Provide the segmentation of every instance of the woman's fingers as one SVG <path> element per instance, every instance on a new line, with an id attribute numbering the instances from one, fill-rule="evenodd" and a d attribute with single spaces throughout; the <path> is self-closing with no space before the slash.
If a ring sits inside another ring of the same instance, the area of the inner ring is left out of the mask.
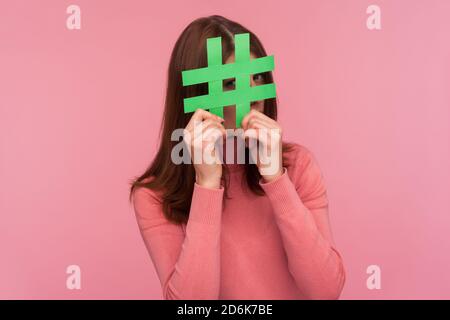
<path id="1" fill-rule="evenodd" d="M 214 138 L 214 142 L 221 136 L 225 135 L 226 131 L 222 124 L 221 124 L 216 121 L 209 121 L 207 120 L 201 123 L 201 127 L 197 127 L 196 133 L 193 137 L 194 142 L 195 146 L 201 146 L 203 145 L 203 141 L 207 141 L 212 137 Z"/>
<path id="2" fill-rule="evenodd" d="M 276 152 L 274 148 L 278 149 L 277 145 L 278 146 L 281 140 L 281 129 L 277 122 L 267 117 L 263 117 L 257 112 L 252 113 L 254 114 L 248 116 L 245 120 L 246 129 L 244 133 L 244 136 L 246 140 L 246 143 L 252 151 L 252 156 L 255 157 L 257 152 L 255 151 L 261 148 L 265 148 L 265 152 L 263 154 L 271 156 L 276 154 Z M 265 159 L 263 162 L 266 163 Z"/>
<path id="3" fill-rule="evenodd" d="M 192 116 L 187 126 L 186 127 L 187 130 L 192 130 L 198 123 L 208 119 L 213 120 L 215 120 L 219 122 L 223 122 L 225 120 L 224 119 L 205 110 L 201 109 L 197 109 Z"/>
<path id="4" fill-rule="evenodd" d="M 255 124 L 252 128 L 247 129 L 244 133 L 244 137 L 248 139 L 254 139 L 262 143 L 263 146 L 267 146 L 270 139 L 268 139 L 268 138 L 270 134 L 270 129 L 267 129 L 259 124 Z"/>
<path id="5" fill-rule="evenodd" d="M 214 142 L 220 137 L 223 137 L 226 133 L 226 131 L 224 127 L 220 124 L 214 123 L 210 123 L 209 125 L 203 128 L 202 133 L 203 138 L 201 138 L 205 141 L 209 141 L 212 137 Z"/>
<path id="6" fill-rule="evenodd" d="M 255 110 L 251 110 L 251 112 L 245 116 L 242 122 L 243 128 L 246 134 L 244 134 L 245 137 L 256 139 L 262 143 L 263 145 L 268 146 L 273 137 L 276 141 L 281 139 L 281 128 L 276 121 L 272 119 L 264 114 L 260 112 Z M 251 130 L 255 132 L 247 132 Z"/>
<path id="7" fill-rule="evenodd" d="M 200 133 L 194 138 L 193 143 L 194 149 L 200 151 L 200 154 L 198 154 L 194 151 L 194 158 L 200 158 L 193 161 L 196 162 L 205 160 L 206 163 L 210 164 L 214 163 L 216 158 L 215 145 L 216 141 L 226 133 L 226 132 L 222 125 L 215 121 L 213 121 L 203 128 Z"/>
<path id="8" fill-rule="evenodd" d="M 241 124 L 242 124 L 242 128 L 245 130 L 249 128 L 250 123 L 256 119 L 260 120 L 261 122 L 266 124 L 268 128 L 275 127 L 279 126 L 278 125 L 276 121 L 265 115 L 265 114 L 253 109 L 244 117 Z"/>
<path id="9" fill-rule="evenodd" d="M 207 129 L 211 127 L 216 127 L 223 130 L 225 133 L 225 129 L 223 126 L 219 121 L 211 119 L 208 119 L 198 123 L 197 124 L 194 128 L 194 135 L 196 136 L 203 133 Z"/>
<path id="10" fill-rule="evenodd" d="M 196 182 L 203 186 L 216 188 L 220 188 L 220 180 L 222 173 L 222 167 L 216 156 L 215 149 L 215 144 L 210 141 L 216 141 L 217 138 L 224 135 L 226 131 L 222 124 L 224 119 L 207 111 L 198 108 L 191 117 L 183 132 L 184 134 L 183 138 L 188 146 L 191 161 L 194 165 L 196 176 Z"/>
<path id="11" fill-rule="evenodd" d="M 218 121 L 214 119 L 205 119 L 207 120 L 196 122 L 195 126 L 188 128 L 187 126 L 184 132 L 184 137 L 185 141 L 191 144 L 199 138 L 199 140 L 203 140 L 202 136 L 203 136 L 206 131 L 210 128 L 214 127 L 218 129 L 224 136 L 226 133 L 226 131 L 222 124 Z"/>

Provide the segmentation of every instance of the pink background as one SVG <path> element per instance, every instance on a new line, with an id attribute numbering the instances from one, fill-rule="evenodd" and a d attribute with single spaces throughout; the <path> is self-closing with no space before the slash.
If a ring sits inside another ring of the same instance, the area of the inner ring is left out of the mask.
<path id="1" fill-rule="evenodd" d="M 161 117 L 169 54 L 179 33 L 194 18 L 217 13 L 240 22 L 256 33 L 276 62 L 275 79 L 278 87 L 280 122 L 287 138 L 309 147 L 318 159 L 328 185 L 331 219 L 336 242 L 343 256 L 347 272 L 347 280 L 342 299 L 450 298 L 450 172 L 449 133 L 450 81 L 450 1 L 260 1 L 179 1 L 176 5 L 171 1 L 16 1 L 2 1 L 0 8 L 0 125 L 1 147 L 0 197 L 0 298 L 115 299 L 122 298 L 161 299 L 160 284 L 140 236 L 132 209 L 128 202 L 128 181 L 144 169 L 154 154 Z M 66 7 L 71 4 L 80 5 L 82 13 L 82 30 L 69 31 L 66 27 Z M 372 32 L 366 28 L 366 9 L 371 3 L 381 6 L 382 30 Z M 66 267 L 72 264 L 81 266 L 82 290 L 67 290 L 66 285 Z M 380 265 L 382 273 L 380 290 L 368 290 L 366 268 L 371 264 Z"/>

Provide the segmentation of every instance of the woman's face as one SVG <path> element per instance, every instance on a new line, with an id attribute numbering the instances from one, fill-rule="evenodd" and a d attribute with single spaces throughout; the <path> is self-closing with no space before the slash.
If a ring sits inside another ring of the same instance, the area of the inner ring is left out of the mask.
<path id="1" fill-rule="evenodd" d="M 225 107 L 223 113 L 224 111 L 224 127 L 227 129 L 232 129 L 236 128 L 236 118 L 235 107 Z M 250 85 L 252 86 L 264 84 L 263 74 L 254 74 L 250 76 Z M 235 79 L 233 78 L 224 80 L 223 81 L 223 91 L 235 90 Z M 258 111 L 263 112 L 264 108 L 264 100 L 258 100 L 260 101 L 255 101 L 251 103 L 251 109 L 254 109 Z M 235 62 L 235 57 L 233 53 L 225 62 L 226 64 Z M 255 55 L 251 52 L 250 59 L 256 59 Z"/>

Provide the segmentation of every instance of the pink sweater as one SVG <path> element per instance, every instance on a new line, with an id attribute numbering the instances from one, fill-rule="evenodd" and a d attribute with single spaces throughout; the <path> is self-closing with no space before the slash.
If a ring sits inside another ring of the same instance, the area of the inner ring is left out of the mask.
<path id="1" fill-rule="evenodd" d="M 153 191 L 142 188 L 135 192 L 134 206 L 139 228 L 160 280 L 164 299 L 338 299 L 345 281 L 345 273 L 341 257 L 334 245 L 328 217 L 328 201 L 322 173 L 312 153 L 303 145 L 297 145 L 288 158 L 292 165 L 277 179 L 268 183 L 259 182 L 267 196 L 257 196 L 241 185 L 243 165 L 230 165 L 230 184 L 229 195 L 233 199 L 223 199 L 224 189 L 211 189 L 195 184 L 189 216 L 188 224 L 179 226 L 169 222 L 165 218 L 158 198 Z"/>

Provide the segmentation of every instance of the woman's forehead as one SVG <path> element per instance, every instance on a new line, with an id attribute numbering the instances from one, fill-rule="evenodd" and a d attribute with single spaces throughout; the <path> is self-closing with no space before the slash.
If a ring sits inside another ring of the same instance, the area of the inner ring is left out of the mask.
<path id="1" fill-rule="evenodd" d="M 232 63 L 235 61 L 235 54 L 233 53 L 226 59 L 225 64 Z M 258 57 L 251 52 L 250 55 L 250 59 L 254 59 Z"/>

